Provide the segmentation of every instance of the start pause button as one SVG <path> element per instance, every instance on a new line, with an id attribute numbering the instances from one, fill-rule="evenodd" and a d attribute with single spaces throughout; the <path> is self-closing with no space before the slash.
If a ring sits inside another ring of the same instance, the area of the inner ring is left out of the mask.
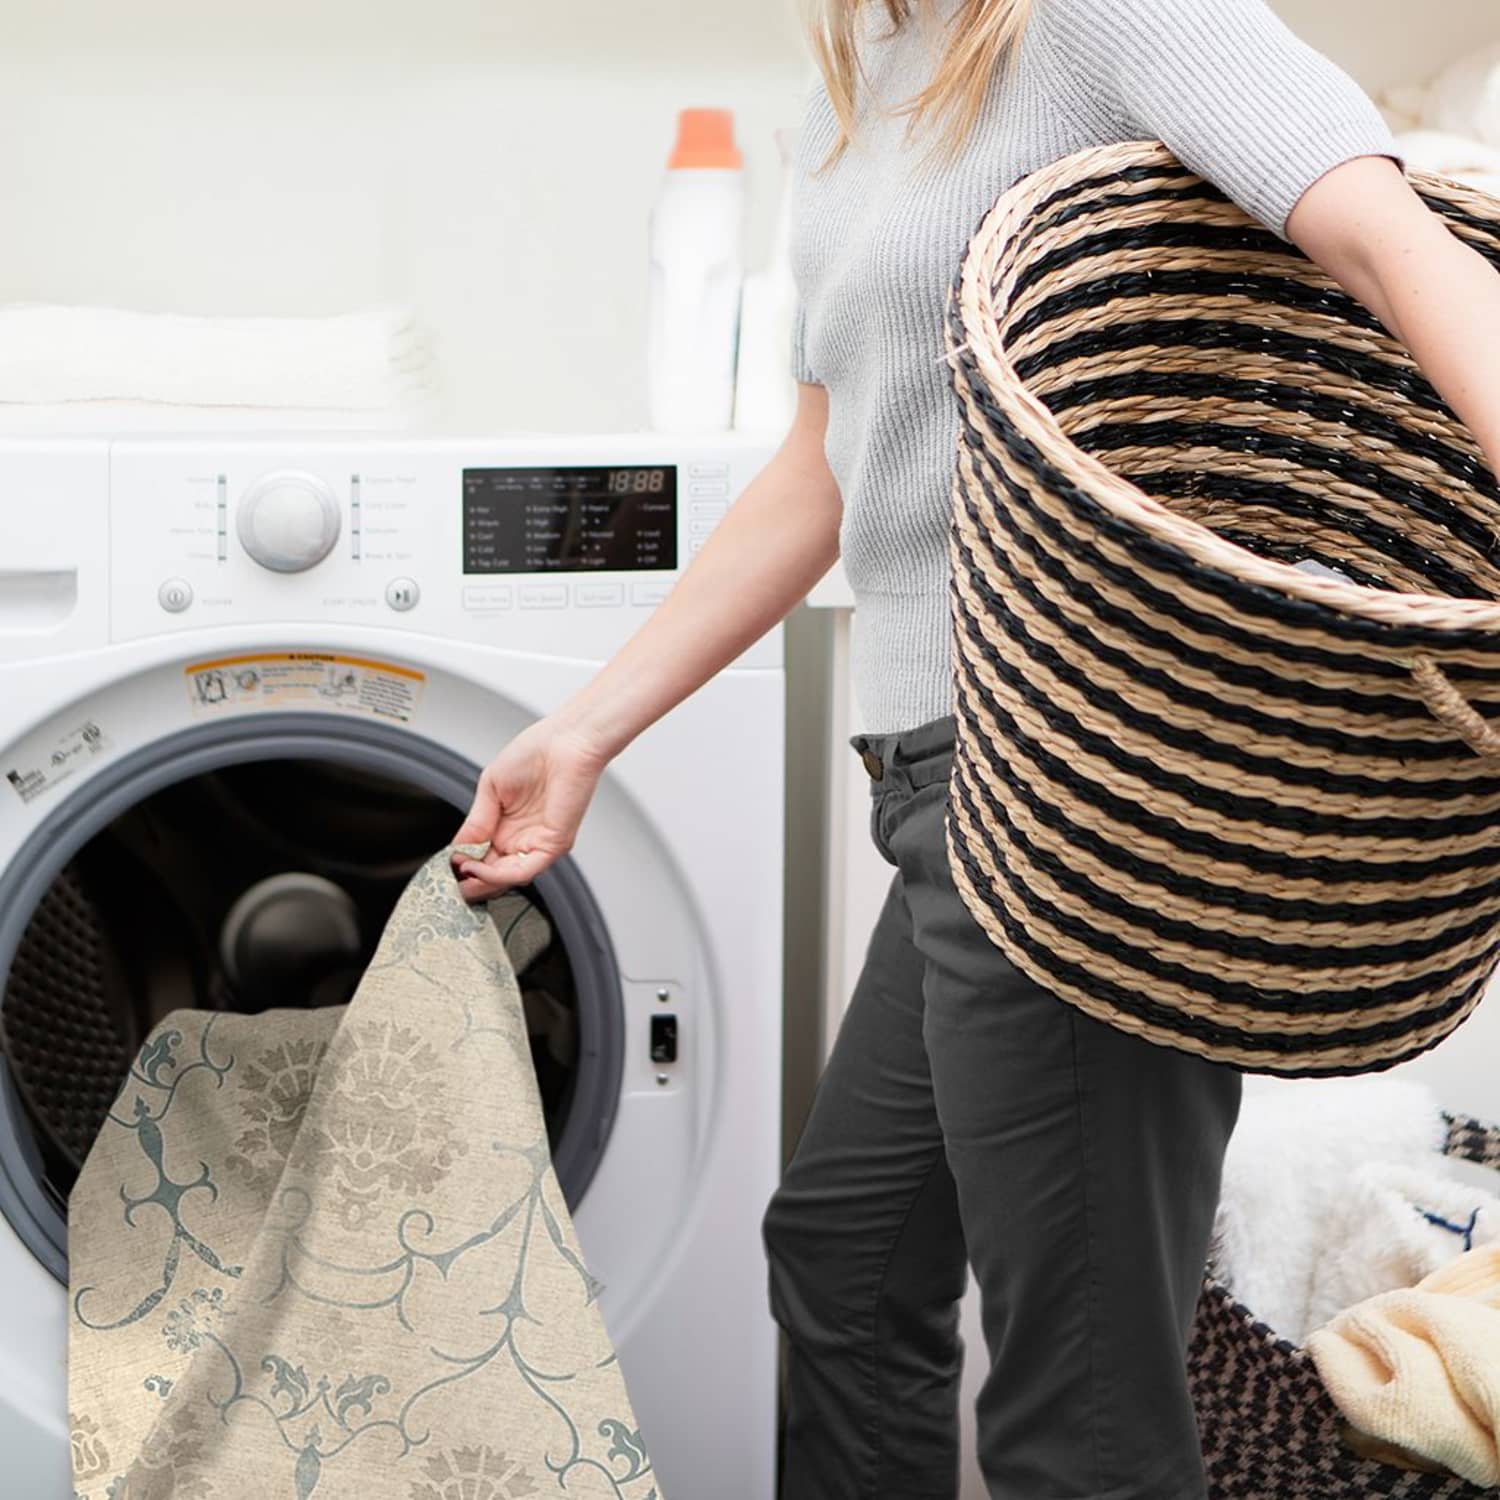
<path id="1" fill-rule="evenodd" d="M 398 578 L 388 583 L 385 596 L 388 606 L 397 612 L 406 612 L 415 607 L 420 597 L 420 591 L 416 582 L 409 578 Z"/>

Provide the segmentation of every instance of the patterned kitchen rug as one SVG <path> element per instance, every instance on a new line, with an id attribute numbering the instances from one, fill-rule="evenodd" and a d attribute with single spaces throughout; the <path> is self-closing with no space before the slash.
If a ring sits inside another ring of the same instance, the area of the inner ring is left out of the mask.
<path id="1" fill-rule="evenodd" d="M 584 1259 L 552 1165 L 517 975 L 551 939 L 550 922 L 518 889 L 476 908 L 462 900 L 444 848 L 410 879 L 349 1004 L 313 1010 L 275 1009 L 252 1015 L 177 1010 L 157 1026 L 142 1048 L 70 1195 L 69 1388 L 76 1500 L 508 1500 L 555 1495 L 575 1500 L 662 1500 Z"/>

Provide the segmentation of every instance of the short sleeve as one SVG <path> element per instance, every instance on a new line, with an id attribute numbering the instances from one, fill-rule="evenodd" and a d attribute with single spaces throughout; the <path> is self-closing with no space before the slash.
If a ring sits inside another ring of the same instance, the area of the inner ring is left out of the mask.
<path id="1" fill-rule="evenodd" d="M 1097 20 L 1092 41 L 1126 123 L 1139 137 L 1160 139 L 1185 163 L 1285 241 L 1287 218 L 1306 189 L 1335 166 L 1360 155 L 1386 155 L 1404 170 L 1406 162 L 1377 106 L 1348 73 L 1293 32 L 1263 0 L 1081 0 Z"/>
<path id="2" fill-rule="evenodd" d="M 792 322 L 790 356 L 790 369 L 793 379 L 799 382 L 817 383 L 808 361 L 807 346 L 807 309 L 803 297 L 799 294 L 796 298 Z"/>

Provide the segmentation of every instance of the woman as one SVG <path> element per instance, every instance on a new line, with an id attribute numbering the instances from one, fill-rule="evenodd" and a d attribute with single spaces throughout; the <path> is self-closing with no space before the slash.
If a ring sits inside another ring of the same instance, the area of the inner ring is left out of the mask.
<path id="1" fill-rule="evenodd" d="M 1491 351 L 1500 346 L 1500 278 L 1412 193 L 1384 120 L 1346 74 L 1291 33 L 1260 0 L 824 0 L 812 35 L 823 77 L 807 99 L 794 215 L 799 401 L 790 433 L 647 624 L 572 702 L 511 740 L 484 773 L 459 842 L 491 842 L 486 858 L 456 860 L 463 894 L 479 900 L 536 875 L 567 849 L 609 759 L 784 616 L 840 555 L 856 596 L 855 687 L 863 729 L 850 739 L 872 779 L 871 834 L 895 873 L 805 1129 L 764 1221 L 772 1308 L 788 1339 L 783 1500 L 952 1500 L 957 1490 L 958 1303 L 970 1264 L 978 1282 L 990 1369 L 977 1402 L 979 1459 L 994 1500 L 1200 1500 L 1207 1492 L 1184 1358 L 1242 1078 L 1235 1069 L 1144 1041 L 1049 996 L 1012 969 L 965 909 L 947 874 L 943 828 L 952 745 L 946 541 L 957 412 L 942 357 L 943 300 L 969 234 L 997 195 L 1024 174 L 1086 145 L 1154 137 L 1336 278 L 1406 344 L 1494 461 L 1500 457 L 1500 395 Z"/>

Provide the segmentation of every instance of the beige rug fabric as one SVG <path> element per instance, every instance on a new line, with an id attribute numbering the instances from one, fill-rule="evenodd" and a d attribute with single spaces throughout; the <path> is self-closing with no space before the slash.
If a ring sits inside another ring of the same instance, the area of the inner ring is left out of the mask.
<path id="1" fill-rule="evenodd" d="M 518 975 L 552 937 L 545 914 L 516 889 L 477 909 L 462 900 L 445 849 L 429 858 L 407 885 L 347 1006 L 258 1013 L 173 1012 L 147 1038 L 70 1196 L 69 1390 L 76 1500 L 513 1500 L 554 1495 L 576 1500 L 662 1500 L 649 1459 L 551 1160 Z"/>

